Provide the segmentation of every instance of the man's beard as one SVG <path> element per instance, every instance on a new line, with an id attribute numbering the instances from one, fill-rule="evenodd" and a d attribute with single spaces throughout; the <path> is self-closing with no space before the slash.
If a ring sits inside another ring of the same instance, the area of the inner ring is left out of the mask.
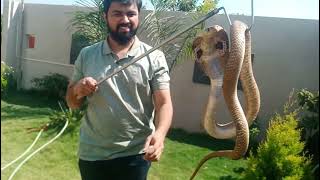
<path id="1" fill-rule="evenodd" d="M 120 45 L 126 45 L 133 39 L 137 32 L 138 27 L 134 29 L 130 23 L 126 24 L 121 24 L 117 25 L 117 26 L 115 31 L 112 30 L 108 24 L 107 25 L 109 32 L 110 37 Z M 121 32 L 119 31 L 121 27 L 125 27 L 129 28 L 129 32 Z"/>

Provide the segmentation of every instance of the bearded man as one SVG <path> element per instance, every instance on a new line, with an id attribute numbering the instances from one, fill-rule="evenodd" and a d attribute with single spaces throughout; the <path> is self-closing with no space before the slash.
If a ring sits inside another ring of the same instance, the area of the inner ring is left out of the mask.
<path id="1" fill-rule="evenodd" d="M 142 4 L 141 0 L 104 0 L 104 18 L 109 31 L 107 39 L 82 49 L 75 63 L 74 72 L 68 87 L 66 99 L 69 107 L 74 110 L 80 107 L 86 102 L 87 106 L 81 123 L 78 154 L 80 174 L 83 180 L 104 180 L 108 179 L 115 180 L 146 180 L 151 163 L 159 160 L 164 148 L 164 141 L 171 124 L 173 111 L 170 92 L 168 67 L 163 52 L 157 50 L 145 57 L 98 85 L 97 82 L 105 77 L 115 69 L 134 58 L 153 48 L 139 40 L 136 34 L 139 24 L 139 15 Z"/>

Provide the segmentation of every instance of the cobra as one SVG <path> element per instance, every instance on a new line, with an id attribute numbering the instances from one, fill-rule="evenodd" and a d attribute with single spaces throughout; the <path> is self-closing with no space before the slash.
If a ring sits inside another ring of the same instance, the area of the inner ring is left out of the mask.
<path id="1" fill-rule="evenodd" d="M 225 157 L 236 160 L 242 157 L 247 151 L 249 143 L 249 127 L 256 118 L 260 108 L 260 93 L 257 84 L 253 75 L 251 57 L 251 34 L 246 24 L 240 21 L 234 21 L 230 28 L 230 48 L 227 34 L 223 28 L 217 25 L 211 27 L 205 32 L 196 37 L 193 42 L 193 49 L 196 56 L 196 60 L 205 73 L 211 80 L 209 99 L 202 122 L 204 128 L 210 136 L 219 139 L 235 138 L 235 145 L 233 150 L 225 150 L 212 152 L 204 157 L 199 163 L 196 169 L 190 179 L 193 179 L 203 164 L 209 159 L 217 157 Z M 221 91 L 233 121 L 225 124 L 219 124 L 214 117 L 214 113 L 217 105 L 218 97 Z M 243 89 L 245 100 L 245 106 L 244 111 L 241 105 L 238 97 L 237 90 L 238 79 L 240 79 Z"/>

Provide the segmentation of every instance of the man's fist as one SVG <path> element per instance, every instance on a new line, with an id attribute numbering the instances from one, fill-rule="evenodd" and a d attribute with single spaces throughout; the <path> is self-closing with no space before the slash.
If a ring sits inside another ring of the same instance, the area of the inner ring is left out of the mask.
<path id="1" fill-rule="evenodd" d="M 77 97 L 77 99 L 80 99 L 84 97 L 89 95 L 98 90 L 97 81 L 91 77 L 86 77 L 78 81 L 74 88 L 74 93 Z"/>

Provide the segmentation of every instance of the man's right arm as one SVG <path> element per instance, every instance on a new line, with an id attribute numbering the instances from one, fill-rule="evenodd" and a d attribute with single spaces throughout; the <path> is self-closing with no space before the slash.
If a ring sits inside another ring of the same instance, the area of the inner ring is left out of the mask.
<path id="1" fill-rule="evenodd" d="M 97 86 L 97 81 L 90 77 L 86 77 L 76 82 L 77 83 L 71 82 L 69 83 L 66 96 L 66 100 L 68 105 L 71 109 L 75 109 L 80 108 L 84 100 L 84 97 L 89 95 L 96 91 L 97 91 L 98 87 Z"/>

